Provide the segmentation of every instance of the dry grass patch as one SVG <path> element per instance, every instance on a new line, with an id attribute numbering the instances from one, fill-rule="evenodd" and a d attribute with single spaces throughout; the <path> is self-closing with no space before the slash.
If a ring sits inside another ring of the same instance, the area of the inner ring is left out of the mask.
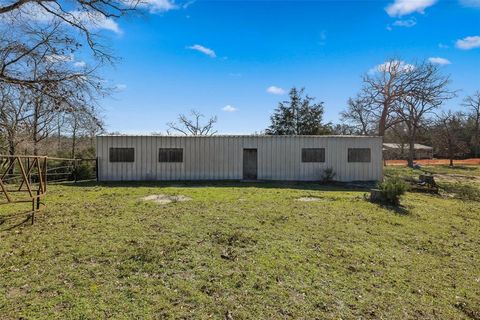
<path id="1" fill-rule="evenodd" d="M 177 202 L 181 202 L 193 200 L 191 198 L 183 195 L 168 195 L 160 194 L 158 195 L 152 195 L 146 196 L 142 198 L 143 201 L 152 202 L 163 205 Z"/>
<path id="2" fill-rule="evenodd" d="M 309 196 L 305 197 L 301 197 L 295 200 L 302 202 L 311 202 L 320 201 L 321 199 L 317 197 L 312 197 Z"/>

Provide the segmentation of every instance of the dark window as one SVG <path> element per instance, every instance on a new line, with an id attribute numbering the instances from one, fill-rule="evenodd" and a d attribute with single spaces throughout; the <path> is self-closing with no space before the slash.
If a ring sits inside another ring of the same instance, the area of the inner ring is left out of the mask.
<path id="1" fill-rule="evenodd" d="M 109 158 L 110 162 L 134 162 L 134 148 L 110 148 L 109 151 Z"/>
<path id="2" fill-rule="evenodd" d="M 183 149 L 179 148 L 160 148 L 159 150 L 159 154 L 158 161 L 161 162 L 174 162 L 178 163 L 179 162 L 183 162 Z"/>
<path id="3" fill-rule="evenodd" d="M 323 148 L 303 148 L 302 151 L 302 162 L 325 162 L 325 149 Z"/>
<path id="4" fill-rule="evenodd" d="M 370 148 L 349 148 L 348 151 L 348 162 L 370 162 L 371 160 L 371 152 Z"/>

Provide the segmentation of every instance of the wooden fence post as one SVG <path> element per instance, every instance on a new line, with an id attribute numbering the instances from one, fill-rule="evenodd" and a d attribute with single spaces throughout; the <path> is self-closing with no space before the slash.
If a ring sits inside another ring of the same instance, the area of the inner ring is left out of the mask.
<path id="1" fill-rule="evenodd" d="M 38 209 L 39 211 L 41 202 L 40 195 L 40 189 L 38 189 L 37 192 L 36 207 L 37 211 Z"/>
<path id="2" fill-rule="evenodd" d="M 74 178 L 74 183 L 78 182 L 77 181 L 77 167 L 78 169 L 77 160 L 75 159 L 73 160 L 74 166 L 74 172 L 73 170 Z"/>

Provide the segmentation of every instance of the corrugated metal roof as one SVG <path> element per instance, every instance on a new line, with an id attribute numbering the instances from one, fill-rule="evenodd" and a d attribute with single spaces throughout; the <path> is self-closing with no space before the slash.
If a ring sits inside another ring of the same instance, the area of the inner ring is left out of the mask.
<path id="1" fill-rule="evenodd" d="M 400 143 L 383 143 L 383 146 L 392 149 L 400 149 L 402 148 L 402 144 Z M 422 149 L 426 150 L 430 150 L 434 149 L 432 147 L 420 144 L 414 144 L 414 149 L 420 150 Z M 410 148 L 409 147 L 409 145 L 407 144 L 403 144 L 403 148 L 406 149 Z"/>
<path id="2" fill-rule="evenodd" d="M 257 137 L 261 138 L 278 137 L 285 137 L 300 138 L 304 137 L 327 138 L 382 138 L 379 136 L 351 135 L 222 135 L 200 136 L 196 136 L 174 135 L 147 135 L 141 134 L 137 135 L 133 134 L 101 134 L 96 137 L 159 137 L 166 138 L 164 137 L 181 138 L 200 138 L 223 137 L 230 137 L 228 138 L 237 137 Z"/>

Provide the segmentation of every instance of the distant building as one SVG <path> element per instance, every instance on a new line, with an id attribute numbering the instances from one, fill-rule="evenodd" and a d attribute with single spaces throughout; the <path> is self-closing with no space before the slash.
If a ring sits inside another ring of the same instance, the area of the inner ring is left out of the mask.
<path id="1" fill-rule="evenodd" d="M 389 143 L 383 143 L 383 156 L 385 160 L 407 159 L 409 151 L 409 144 Z M 433 158 L 433 149 L 432 147 L 420 144 L 414 144 L 415 155 L 414 159 L 429 159 Z"/>
<path id="2" fill-rule="evenodd" d="M 382 137 L 350 136 L 217 136 L 97 136 L 98 177 L 100 181 L 157 180 L 276 180 L 303 181 L 320 181 L 324 169 L 331 168 L 335 172 L 337 181 L 368 181 L 381 180 L 383 175 L 382 148 Z"/>

